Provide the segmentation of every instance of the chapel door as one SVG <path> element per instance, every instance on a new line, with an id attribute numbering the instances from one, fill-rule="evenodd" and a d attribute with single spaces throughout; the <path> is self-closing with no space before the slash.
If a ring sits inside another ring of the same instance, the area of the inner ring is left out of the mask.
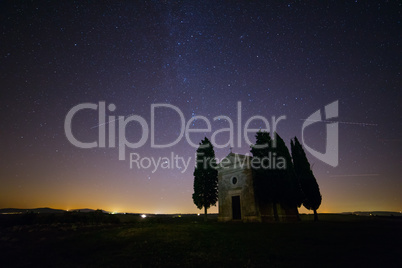
<path id="1" fill-rule="evenodd" d="M 240 196 L 232 196 L 232 219 L 234 220 L 241 219 L 241 213 L 240 200 Z"/>

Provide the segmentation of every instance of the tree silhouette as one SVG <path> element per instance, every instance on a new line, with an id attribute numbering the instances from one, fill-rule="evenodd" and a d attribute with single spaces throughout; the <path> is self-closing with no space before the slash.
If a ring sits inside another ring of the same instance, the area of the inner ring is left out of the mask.
<path id="1" fill-rule="evenodd" d="M 215 152 L 214 151 L 213 146 L 209 140 L 205 136 L 205 139 L 201 141 L 197 150 L 197 163 L 194 172 L 194 192 L 192 196 L 194 204 L 196 205 L 198 209 L 202 209 L 204 206 L 204 220 L 207 220 L 207 210 L 211 205 L 215 205 L 218 199 L 218 172 L 216 168 Z"/>
<path id="2" fill-rule="evenodd" d="M 276 145 L 275 149 L 277 158 L 281 157 L 285 159 L 286 166 L 285 169 L 279 170 L 278 169 L 279 177 L 283 179 L 286 187 L 285 195 L 283 199 L 284 204 L 290 207 L 300 207 L 304 199 L 304 195 L 302 191 L 301 186 L 296 173 L 289 150 L 282 138 L 275 132 Z"/>
<path id="3" fill-rule="evenodd" d="M 272 203 L 273 207 L 274 217 L 275 221 L 279 221 L 279 218 L 277 210 L 277 205 L 280 201 L 282 194 L 283 190 L 281 186 L 280 181 L 274 174 L 273 170 L 269 169 L 263 168 L 262 164 L 255 164 L 258 163 L 263 163 L 263 159 L 269 157 L 270 151 L 272 154 L 272 148 L 269 147 L 272 145 L 272 140 L 269 133 L 260 131 L 256 133 L 256 144 L 251 146 L 251 152 L 253 155 L 252 163 L 252 167 L 254 175 L 254 182 L 255 194 L 260 204 Z M 256 161 L 258 158 L 258 162 Z"/>
<path id="4" fill-rule="evenodd" d="M 255 178 L 254 179 L 254 184 L 255 192 L 259 201 L 264 204 L 272 203 L 275 222 L 280 220 L 279 219 L 277 208 L 277 204 L 282 204 L 291 207 L 297 207 L 301 206 L 302 200 L 302 192 L 294 170 L 289 151 L 281 137 L 276 132 L 273 140 L 268 132 L 263 132 L 259 131 L 256 135 L 256 144 L 250 147 L 253 155 L 253 162 L 252 166 Z M 283 160 L 280 165 L 278 163 L 282 158 Z M 266 166 L 267 162 L 271 162 L 269 166 Z"/>
<path id="5" fill-rule="evenodd" d="M 318 209 L 321 203 L 322 199 L 318 185 L 307 158 L 305 153 L 300 143 L 296 137 L 291 142 L 291 148 L 293 161 L 295 170 L 305 197 L 303 201 L 303 205 L 306 209 L 314 211 L 314 220 L 318 221 L 317 209 Z"/>

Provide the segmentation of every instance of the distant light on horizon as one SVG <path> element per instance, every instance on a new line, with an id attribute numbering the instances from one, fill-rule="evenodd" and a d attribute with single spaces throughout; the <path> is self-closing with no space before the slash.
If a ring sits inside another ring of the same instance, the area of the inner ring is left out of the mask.
<path id="1" fill-rule="evenodd" d="M 146 214 L 142 214 L 141 216 L 142 218 L 146 218 L 148 216 Z"/>

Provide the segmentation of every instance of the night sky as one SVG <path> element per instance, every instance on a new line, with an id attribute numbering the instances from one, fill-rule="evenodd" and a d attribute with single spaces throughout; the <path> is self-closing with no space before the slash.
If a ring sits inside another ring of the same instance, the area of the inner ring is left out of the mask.
<path id="1" fill-rule="evenodd" d="M 21 208 L 50 207 L 64 209 L 91 208 L 122 212 L 157 213 L 200 213 L 192 201 L 195 148 L 183 137 L 177 145 L 169 148 L 151 148 L 150 135 L 143 147 L 126 150 L 126 160 L 119 160 L 119 148 L 78 148 L 69 142 L 64 132 L 64 121 L 69 110 L 78 104 L 103 102 L 116 105 L 116 111 L 106 111 L 107 116 L 121 116 L 140 115 L 150 125 L 152 104 L 172 104 L 182 111 L 186 123 L 196 116 L 204 116 L 212 122 L 212 133 L 191 133 L 191 141 L 197 145 L 205 135 L 210 138 L 214 131 L 228 127 L 227 120 L 213 121 L 214 116 L 224 115 L 230 117 L 235 124 L 233 153 L 248 154 L 250 150 L 243 137 L 240 147 L 237 141 L 237 104 L 241 102 L 242 124 L 254 114 L 268 118 L 286 116 L 278 125 L 277 131 L 290 148 L 290 139 L 296 136 L 301 140 L 303 119 L 332 102 L 339 101 L 339 143 L 339 165 L 335 168 L 307 153 L 323 197 L 319 212 L 367 211 L 377 210 L 402 211 L 401 104 L 401 1 L 329 1 L 317 1 L 313 4 L 296 1 L 230 3 L 226 1 L 165 1 L 164 5 L 152 0 L 142 3 L 108 1 L 98 4 L 82 2 L 2 1 L 0 5 L 0 59 L 1 115 L 0 208 L 15 207 Z M 174 141 L 180 134 L 181 121 L 176 111 L 161 108 L 155 112 L 155 142 L 161 144 Z M 87 109 L 77 113 L 72 122 L 73 135 L 82 142 L 92 142 L 98 139 L 99 122 L 98 111 Z M 156 170 L 130 167 L 129 153 L 151 158 L 178 156 L 193 159 L 189 168 L 177 167 Z M 305 131 L 306 143 L 322 153 L 325 149 L 326 122 L 315 124 Z M 133 143 L 141 139 L 141 126 L 133 121 L 126 128 L 126 138 Z M 214 149 L 220 160 L 230 152 L 229 146 Z M 225 144 L 229 138 L 228 132 L 217 135 L 217 144 Z M 195 120 L 190 127 L 201 129 L 207 125 L 201 120 Z M 251 126 L 261 129 L 262 121 L 254 121 Z M 254 142 L 254 135 L 250 132 L 249 139 Z M 217 213 L 217 206 L 209 210 Z"/>

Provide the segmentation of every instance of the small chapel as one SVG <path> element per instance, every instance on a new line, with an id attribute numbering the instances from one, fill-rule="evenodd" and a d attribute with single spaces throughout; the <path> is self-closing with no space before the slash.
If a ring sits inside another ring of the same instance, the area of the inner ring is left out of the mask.
<path id="1" fill-rule="evenodd" d="M 274 214 L 272 204 L 261 204 L 255 194 L 253 176 L 253 172 L 250 165 L 252 157 L 245 155 L 235 154 L 231 152 L 228 156 L 223 159 L 218 166 L 218 189 L 219 211 L 218 220 L 223 221 L 263 222 L 268 221 L 274 221 Z M 286 208 L 280 204 L 277 204 L 277 210 L 280 221 L 295 221 L 298 217 L 297 207 L 291 208 Z"/>

